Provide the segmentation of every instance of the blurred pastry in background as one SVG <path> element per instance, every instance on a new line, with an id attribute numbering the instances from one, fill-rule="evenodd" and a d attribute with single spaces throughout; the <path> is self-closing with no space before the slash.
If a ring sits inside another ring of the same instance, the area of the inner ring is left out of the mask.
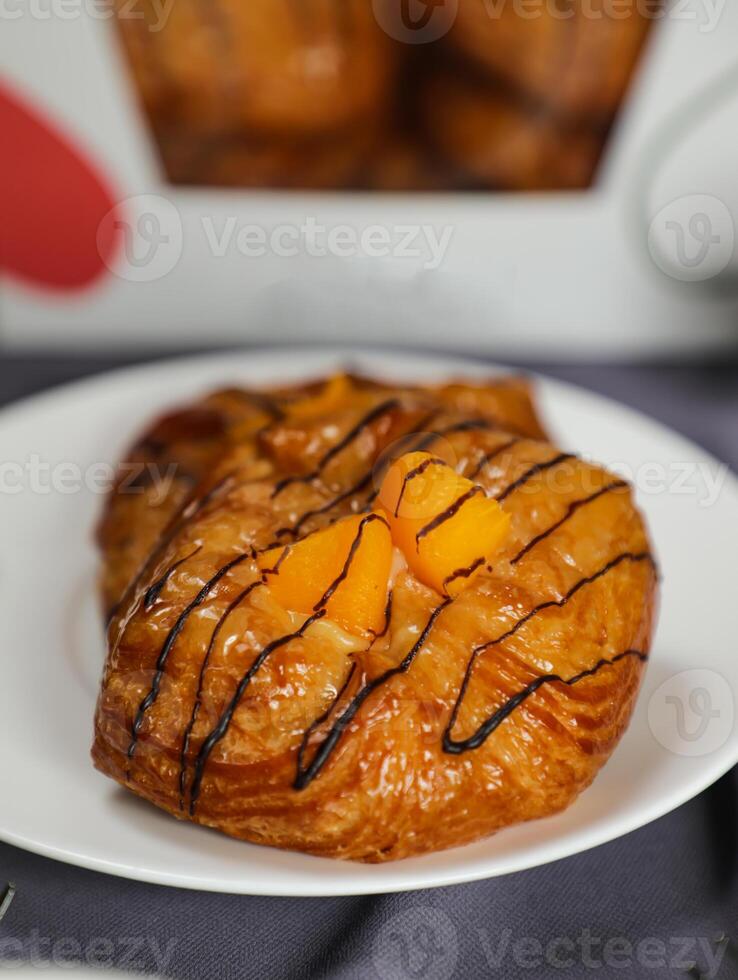
<path id="1" fill-rule="evenodd" d="M 367 162 L 364 175 L 366 189 L 387 192 L 405 192 L 409 191 L 434 192 L 459 188 L 456 175 L 447 162 L 422 141 L 419 133 L 404 135 L 400 132 L 390 132 L 376 148 L 374 154 Z"/>
<path id="2" fill-rule="evenodd" d="M 143 19 L 118 18 L 142 104 L 152 124 L 169 178 L 179 183 L 264 187 L 341 187 L 355 183 L 359 166 L 373 145 L 379 119 L 383 117 L 394 88 L 395 44 L 380 28 L 365 0 L 222 0 L 176 0 L 164 25 L 155 31 L 156 4 L 143 0 Z"/>
<path id="3" fill-rule="evenodd" d="M 602 149 L 604 134 L 592 128 L 563 121 L 544 109 L 516 99 L 493 85 L 446 70 L 439 72 L 428 84 L 423 101 L 423 117 L 428 138 L 456 173 L 456 182 L 497 189 L 534 191 L 538 190 L 582 188 L 590 184 Z"/>
<path id="4" fill-rule="evenodd" d="M 460 0 L 456 18 L 447 39 L 458 51 L 501 80 L 545 104 L 553 111 L 592 118 L 609 117 L 618 109 L 653 17 L 649 17 L 642 3 L 632 0 L 616 7 L 608 0 L 564 0 L 558 3 L 545 3 L 529 8 L 514 2 L 492 3 L 488 0 Z"/>
<path id="5" fill-rule="evenodd" d="M 380 123 L 375 120 L 367 120 L 365 124 L 342 129 L 336 133 L 296 137 L 272 137 L 243 133 L 228 134 L 207 139 L 195 139 L 174 129 L 159 133 L 158 141 L 167 176 L 173 183 L 209 186 L 324 190 L 355 187 L 360 180 L 368 157 L 376 151 L 380 138 Z"/>
<path id="6" fill-rule="evenodd" d="M 163 26 L 153 29 L 158 7 L 152 0 L 142 0 L 143 19 L 130 19 L 121 9 L 119 20 L 134 73 L 146 110 L 160 124 L 183 124 L 204 134 L 251 131 L 292 136 L 339 129 L 377 112 L 393 92 L 394 44 L 378 25 L 366 0 L 234 0 L 176 0 Z"/>
<path id="7" fill-rule="evenodd" d="M 261 188 L 401 191 L 582 189 L 590 185 L 614 115 L 620 105 L 652 18 L 636 0 L 615 12 L 606 0 L 562 0 L 529 8 L 514 0 L 459 0 L 456 19 L 447 36 L 423 45 L 399 44 L 382 29 L 368 0 L 175 0 L 165 18 L 156 0 L 141 0 L 135 18 L 128 15 L 126 0 L 116 0 L 120 28 L 134 77 L 169 179 L 182 184 Z"/>

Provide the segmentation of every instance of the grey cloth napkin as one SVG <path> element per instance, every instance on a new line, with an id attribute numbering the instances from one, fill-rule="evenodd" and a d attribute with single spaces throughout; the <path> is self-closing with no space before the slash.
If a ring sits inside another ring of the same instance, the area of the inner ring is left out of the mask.
<path id="1" fill-rule="evenodd" d="M 508 980 L 548 978 L 738 978 L 738 770 L 734 770 L 695 800 L 649 826 L 605 846 L 547 866 L 503 878 L 442 889 L 377 897 L 303 900 L 214 895 L 142 884 L 70 867 L 0 844 L 0 884 L 13 879 L 19 891 L 0 926 L 0 968 L 16 961 L 62 965 L 78 963 L 156 973 L 185 980 L 232 978 L 353 978 L 403 980 L 498 977 Z M 638 407 L 687 434 L 734 468 L 738 467 L 738 360 L 710 366 L 534 366 Z M 110 358 L 15 357 L 0 357 L 0 401 L 7 402 L 38 389 L 120 363 Z"/>

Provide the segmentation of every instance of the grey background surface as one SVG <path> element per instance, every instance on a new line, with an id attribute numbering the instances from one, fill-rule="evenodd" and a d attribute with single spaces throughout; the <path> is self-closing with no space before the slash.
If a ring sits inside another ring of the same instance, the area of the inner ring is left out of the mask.
<path id="1" fill-rule="evenodd" d="M 19 891 L 0 928 L 0 967 L 21 959 L 35 964 L 84 962 L 195 980 L 217 978 L 359 978 L 401 980 L 497 977 L 511 980 L 559 977 L 699 977 L 738 978 L 738 770 L 734 770 L 701 796 L 653 824 L 612 843 L 552 865 L 500 879 L 430 891 L 377 897 L 297 900 L 213 895 L 131 882 L 67 866 L 0 844 L 0 883 L 13 879 Z M 529 366 L 605 394 L 642 409 L 697 441 L 736 470 L 738 466 L 738 359 L 703 365 Z M 39 390 L 124 363 L 136 358 L 22 355 L 0 356 L 0 403 L 6 403 Z"/>

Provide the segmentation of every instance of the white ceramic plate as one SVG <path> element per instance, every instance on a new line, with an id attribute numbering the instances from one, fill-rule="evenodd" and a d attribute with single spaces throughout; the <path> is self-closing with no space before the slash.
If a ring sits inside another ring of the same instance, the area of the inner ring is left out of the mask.
<path id="1" fill-rule="evenodd" d="M 87 485 L 79 489 L 80 473 L 94 489 L 97 463 L 115 460 L 138 428 L 160 409 L 212 387 L 232 382 L 260 383 L 318 373 L 348 362 L 368 371 L 418 378 L 491 372 L 472 363 L 386 354 L 292 351 L 198 357 L 126 370 L 50 392 L 0 413 L 0 646 L 3 662 L 0 690 L 0 839 L 45 855 L 101 871 L 163 884 L 238 893 L 307 896 L 389 892 L 450 884 L 512 872 L 571 855 L 636 829 L 693 797 L 738 761 L 733 692 L 738 690 L 736 559 L 738 552 L 738 482 L 720 464 L 689 442 L 637 413 L 579 389 L 541 379 L 539 395 L 545 417 L 558 442 L 636 475 L 640 501 L 648 516 L 665 577 L 660 628 L 635 717 L 623 741 L 593 786 L 563 815 L 501 832 L 496 837 L 459 849 L 380 866 L 345 863 L 249 845 L 176 820 L 128 794 L 93 770 L 89 758 L 94 702 L 104 651 L 95 593 L 96 555 L 91 536 L 103 499 Z"/>

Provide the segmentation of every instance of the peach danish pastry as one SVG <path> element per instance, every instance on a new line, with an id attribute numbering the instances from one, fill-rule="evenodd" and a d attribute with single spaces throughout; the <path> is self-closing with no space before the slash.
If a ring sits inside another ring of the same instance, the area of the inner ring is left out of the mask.
<path id="1" fill-rule="evenodd" d="M 625 481 L 548 443 L 523 380 L 499 377 L 483 384 L 399 385 L 339 374 L 316 384 L 262 390 L 226 389 L 161 419 L 137 441 L 122 467 L 145 466 L 146 478 L 114 484 L 100 530 L 109 647 L 95 719 L 94 763 L 102 772 L 171 814 L 252 842 L 332 857 L 379 862 L 472 842 L 514 823 L 557 813 L 593 781 L 628 725 L 651 644 L 658 577 L 646 527 Z"/>

